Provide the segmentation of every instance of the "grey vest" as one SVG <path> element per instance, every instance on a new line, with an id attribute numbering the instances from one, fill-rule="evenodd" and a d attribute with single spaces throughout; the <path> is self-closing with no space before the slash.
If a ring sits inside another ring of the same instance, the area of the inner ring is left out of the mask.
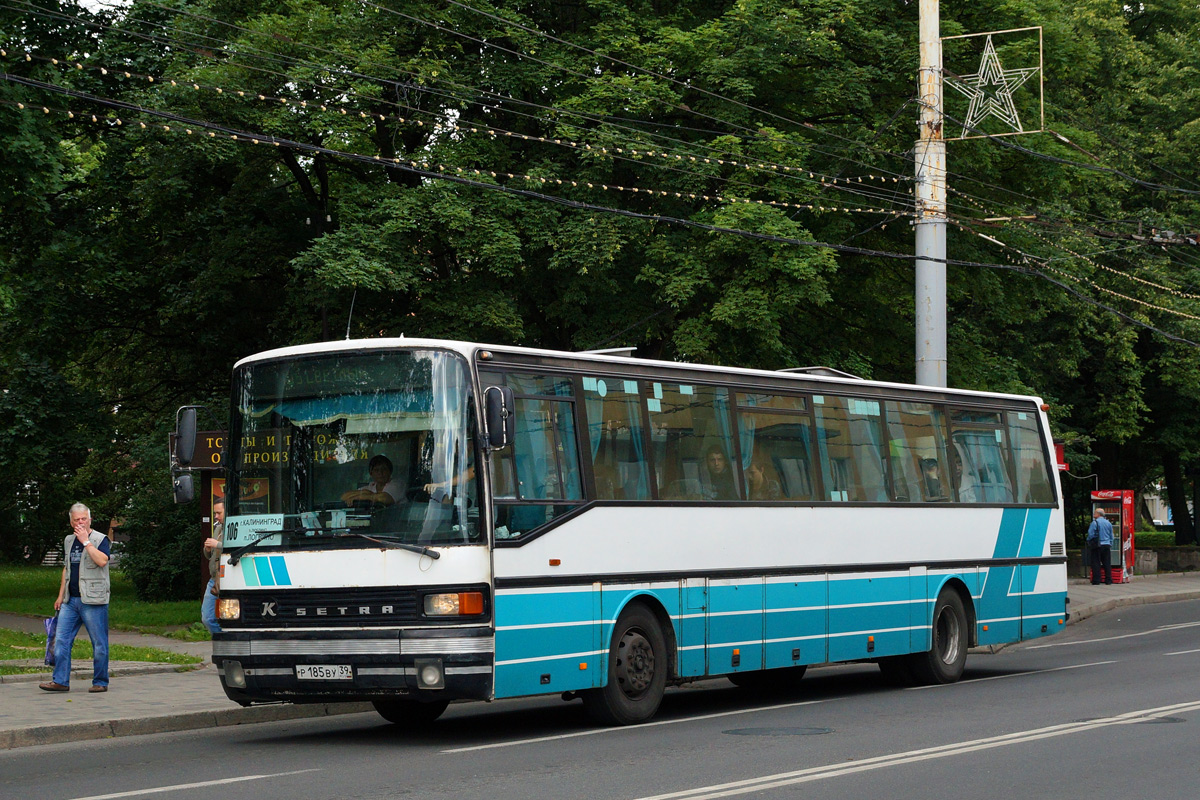
<path id="1" fill-rule="evenodd" d="M 110 583 L 108 562 L 102 567 L 97 566 L 85 551 L 80 560 L 79 569 L 79 585 L 81 602 L 90 605 L 105 605 L 109 603 L 110 595 Z M 70 552 L 76 537 L 73 533 L 65 537 L 64 544 L 68 571 L 70 568 Z M 106 537 L 98 531 L 92 530 L 89 536 L 90 543 L 98 547 Z"/>

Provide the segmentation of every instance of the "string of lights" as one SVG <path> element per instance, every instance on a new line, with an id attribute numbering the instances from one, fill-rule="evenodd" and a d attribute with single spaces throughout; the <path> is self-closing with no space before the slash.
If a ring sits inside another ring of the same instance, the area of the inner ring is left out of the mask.
<path id="1" fill-rule="evenodd" d="M 0 73 L 0 78 L 32 87 L 60 93 L 72 97 L 110 107 L 170 120 L 186 127 L 174 128 L 169 124 L 149 125 L 141 121 L 129 122 L 117 116 L 113 121 L 118 128 L 132 123 L 142 130 L 152 129 L 193 135 L 202 130 L 212 139 L 223 133 L 235 141 L 247 141 L 253 144 L 268 144 L 408 169 L 427 177 L 453 178 L 467 175 L 525 181 L 536 184 L 619 192 L 654 197 L 792 209 L 803 209 L 819 213 L 868 213 L 896 215 L 895 210 L 842 206 L 826 206 L 727 196 L 618 185 L 596 181 L 566 179 L 530 174 L 456 166 L 422 160 L 357 154 L 294 141 L 279 137 L 236 130 L 210 122 L 192 119 L 170 112 L 94 95 L 6 73 Z M 38 106 L 21 102 L 11 102 L 19 110 L 35 110 L 45 114 L 60 113 L 71 120 L 81 115 L 73 110 L 52 108 L 47 105 Z M 101 119 L 92 113 L 91 120 L 98 123 Z M 482 183 L 481 185 L 499 188 L 496 184 Z"/>
<path id="2" fill-rule="evenodd" d="M 404 171 L 428 179 L 438 179 L 486 190 L 497 191 L 576 209 L 606 213 L 646 221 L 676 225 L 717 233 L 725 233 L 761 241 L 824 249 L 863 256 L 914 261 L 915 255 L 785 237 L 669 216 L 604 206 L 482 180 L 492 173 L 455 168 L 457 173 L 445 172 L 446 167 L 424 161 L 407 161 L 352 153 L 272 136 L 231 129 L 207 121 L 190 119 L 171 113 L 143 107 L 115 99 L 98 97 L 84 92 L 6 73 L 0 73 L 2 79 L 108 107 L 143 114 L 176 123 L 182 127 L 175 129 L 165 123 L 151 127 L 138 121 L 138 128 L 146 131 L 181 132 L 191 136 L 202 129 L 209 138 L 226 137 L 232 142 L 281 147 Z M 1092 298 L 1028 265 L 1004 264 L 948 259 L 933 259 L 942 264 L 1014 271 L 1039 278 L 1064 289 L 1089 304 L 1106 310 L 1134 324 L 1155 332 L 1169 339 L 1196 347 L 1200 344 L 1163 331 Z M 49 106 L 36 107 L 22 103 L 11 104 L 19 109 L 46 114 L 55 113 Z M 568 183 L 537 177 L 538 182 L 564 185 Z M 116 128 L 125 127 L 125 122 L 118 117 L 112 122 Z M 93 121 L 99 121 L 99 117 L 91 114 Z M 495 172 L 494 179 L 504 173 Z"/>
<path id="3" fill-rule="evenodd" d="M 1130 281 L 1163 291 L 1175 296 L 1187 299 L 1200 299 L 1200 294 L 1193 294 L 1121 271 L 1096 261 L 1087 255 L 1076 252 L 1060 242 L 1053 241 L 1029 225 L 1023 220 L 1012 220 L 1019 223 L 1024 231 L 1052 247 L 1066 253 L 1073 259 L 1081 260 L 1100 270 L 1113 274 Z M 1149 243 L 1140 243 L 1129 248 L 1119 248 L 1119 250 L 1130 249 L 1134 247 L 1145 247 Z M 1107 255 L 1118 250 L 1108 250 L 1095 255 Z M 1042 259 L 1047 264 L 1056 259 Z M 961 223 L 970 223 L 972 220 L 962 219 Z M 971 229 L 977 235 L 982 235 L 977 232 Z"/>
<path id="4" fill-rule="evenodd" d="M 590 144 L 519 133 L 497 128 L 485 128 L 453 122 L 435 121 L 428 124 L 423 120 L 360 110 L 301 99 L 269 95 L 188 81 L 181 83 L 177 80 L 103 66 L 91 65 L 25 52 L 13 56 L 26 61 L 40 61 L 73 70 L 94 70 L 103 75 L 115 75 L 144 82 L 148 85 L 190 88 L 195 91 L 208 91 L 218 95 L 338 114 L 383 122 L 390 121 L 430 128 L 436 132 L 482 134 L 494 139 L 509 138 L 552 145 L 611 156 L 640 165 L 647 163 L 639 157 L 659 158 L 672 163 L 717 165 L 757 171 L 772 167 L 762 162 L 751 163 L 632 148 L 594 146 Z M 799 168 L 785 165 L 776 167 L 786 174 L 807 179 L 814 188 L 853 191 L 850 187 L 863 184 L 864 177 L 831 178 Z M 651 164 L 656 167 L 703 179 L 730 182 L 731 178 L 695 172 L 667 165 Z M 771 202 L 779 207 L 814 210 L 823 210 L 828 208 L 819 204 Z M 895 198 L 880 197 L 871 192 L 854 192 L 870 200 L 896 203 Z M 888 209 L 864 208 L 857 206 L 853 210 L 884 214 Z M 915 214 L 905 208 L 893 211 L 898 216 Z M 864 176 L 869 181 L 888 181 L 884 176 Z M 0 57 L 8 57 L 9 53 L 0 47 Z M 775 187 L 774 191 L 783 191 L 781 187 Z"/>
<path id="5" fill-rule="evenodd" d="M 863 183 L 854 176 L 837 178 L 838 183 L 834 184 L 834 179 L 828 176 L 824 176 L 826 180 L 826 188 L 831 186 L 838 191 L 845 191 L 871 199 L 877 202 L 895 202 L 894 195 L 875 193 L 857 186 L 857 184 Z M 756 161 L 749 169 L 759 170 L 759 164 L 761 164 L 763 169 L 771 170 L 784 177 L 800 178 L 808 171 L 786 165 L 763 162 Z M 703 150 L 708 150 L 712 152 L 721 153 L 722 151 L 692 142 L 688 142 L 681 140 L 655 135 L 657 138 L 664 139 L 686 147 L 694 149 L 698 147 Z M 727 154 L 715 158 L 711 157 L 709 163 L 723 160 L 725 164 L 731 164 L 745 168 L 744 162 L 738 162 L 739 156 L 734 156 Z M 238 64 L 241 68 L 273 74 L 290 82 L 292 81 L 292 77 L 283 73 L 243 64 Z M 657 151 L 657 155 L 666 160 L 672 159 L 677 154 L 673 151 L 664 152 L 648 145 L 641 153 Z M 223 22 L 214 18 L 191 14 L 191 16 L 198 16 L 199 18 L 227 25 L 236 29 L 253 33 L 259 33 L 249 29 Z M 398 107 L 404 107 L 404 104 L 397 103 L 376 97 L 363 97 L 369 102 L 376 104 L 381 103 Z M 577 112 L 567 111 L 547 106 L 543 106 L 536 104 L 527 104 L 555 113 L 560 113 L 577 114 Z M 531 141 L 535 140 L 549 142 L 555 142 L 549 137 L 534 137 L 513 132 L 513 136 L 521 136 Z M 551 121 L 542 118 L 513 111 L 510 108 L 507 113 L 517 113 L 543 123 Z M 869 180 L 875 179 L 884 182 L 890 179 L 885 175 L 880 175 L 873 178 L 869 176 L 857 176 Z M 366 78 L 373 80 L 385 80 L 358 73 L 345 73 L 350 76 Z M 167 40 L 157 39 L 153 37 L 147 37 L 143 34 L 134 34 L 144 38 L 152 39 L 158 43 L 167 44 Z M 906 181 L 911 179 L 905 177 L 894 176 L 891 178 L 894 182 L 901 181 Z M 454 123 L 443 120 L 438 120 L 430 124 L 452 125 Z M 468 122 L 476 127 L 482 127 L 487 126 L 487 123 L 474 122 Z M 430 114 L 431 112 L 424 111 L 407 106 L 415 113 L 423 113 Z M 585 118 L 600 120 L 600 117 L 585 115 L 578 115 Z M 305 63 L 292 59 L 288 61 L 289 65 L 296 63 Z M 703 177 L 714 178 L 718 180 L 726 180 L 718 176 L 705 176 Z M 813 177 L 820 181 L 820 174 L 813 172 Z M 459 100 L 460 98 L 456 95 L 445 95 Z M 110 28 L 125 33 L 130 33 L 122 29 Z M 342 92 L 343 94 L 356 95 L 356 93 L 352 92 Z M 245 92 L 249 96 L 255 96 L 254 92 Z M 494 128 L 502 133 L 509 133 L 502 129 Z M 635 129 L 626 129 L 638 133 L 644 133 Z M 366 116 L 368 117 L 376 116 L 375 112 Z M 506 101 L 512 101 L 512 98 L 505 98 Z M 172 10 L 164 6 L 159 6 L 165 9 Z M 421 91 L 430 91 L 426 88 Z M 180 11 L 177 13 L 190 13 Z M 686 157 L 692 157 L 690 153 Z M 361 114 L 363 112 L 353 112 Z M 911 202 L 906 205 L 911 206 Z"/>
<path id="6" fill-rule="evenodd" d="M 185 15 L 227 26 L 233 29 L 257 35 L 265 36 L 266 34 L 262 32 L 229 23 L 225 21 L 181 9 L 173 8 L 157 3 L 149 2 L 148 5 L 153 5 L 167 11 L 178 14 Z M 1033 202 L 1037 202 L 1035 198 L 1015 192 L 1007 187 L 1000 186 L 982 181 L 974 177 L 952 172 L 947 173 L 955 177 L 1008 193 L 1023 197 Z M 857 141 L 828 131 L 824 131 L 815 127 L 810 123 L 798 123 L 791 121 L 795 124 L 800 125 L 807 129 L 848 142 L 855 146 L 861 146 L 864 144 Z M 604 118 L 594 115 L 590 116 L 571 111 L 544 106 L 538 106 L 538 104 L 528 104 L 553 113 L 565 113 L 578 115 L 582 118 L 588 118 L 603 122 Z M 300 43 L 292 41 L 292 45 L 299 45 L 304 49 L 310 50 L 315 49 L 329 54 L 340 55 L 332 51 L 310 45 L 300 45 Z M 869 148 L 874 151 L 892 157 L 900 157 L 893 153 L 877 148 Z M 355 73 L 358 77 L 362 77 L 371 80 L 385 80 L 372 76 Z M 511 97 L 504 97 L 503 101 L 509 103 L 515 102 L 520 103 L 524 102 Z M 482 90 L 470 87 L 462 87 L 474 92 L 483 92 L 487 94 L 486 90 Z M 752 130 L 753 136 L 748 138 L 761 138 L 762 133 Z M 878 170 L 879 168 L 863 164 L 869 169 L 874 169 Z M 818 148 L 812 148 L 817 151 L 829 155 L 826 151 L 822 151 Z M 295 59 L 291 59 L 292 63 L 305 63 Z M 962 196 L 967 196 L 962 191 L 956 193 Z M 682 143 L 693 147 L 695 143 Z M 26 4 L 36 8 L 40 8 L 30 3 Z M 419 77 L 412 73 L 406 73 L 415 77 Z M 738 101 L 729 100 L 737 104 Z M 907 180 L 909 179 L 906 177 L 900 179 Z M 550 122 L 547 120 L 539 120 L 545 122 Z M 420 89 L 424 92 L 428 89 Z M 499 95 L 493 95 L 499 99 Z M 382 66 L 380 65 L 368 65 L 371 66 Z M 411 86 L 408 88 L 419 88 Z M 721 95 L 715 95 L 717 98 Z M 213 37 L 205 37 L 210 39 Z M 279 54 L 271 54 L 277 56 Z M 860 164 L 863 162 L 855 162 Z"/>
<path id="7" fill-rule="evenodd" d="M 1114 175 L 1141 188 L 1200 197 L 1200 190 L 1190 189 L 1145 181 L 1116 168 L 1082 162 L 1042 153 L 1017 144 L 1006 137 L 999 137 L 983 131 L 973 126 L 969 126 L 963 121 L 943 112 L 945 119 L 970 131 L 975 135 L 999 146 L 1052 163 L 1057 163 L 1096 172 Z M 929 109 L 929 103 L 919 101 Z"/>
<path id="8" fill-rule="evenodd" d="M 966 225 L 954 221 L 954 224 L 962 230 L 999 246 L 1009 249 L 1018 254 L 1025 260 L 1037 262 L 1043 269 L 1082 285 L 1086 285 L 1095 290 L 1150 309 L 1192 320 L 1200 321 L 1200 316 L 1166 307 L 1107 288 L 1092 281 L 1054 267 L 1050 266 L 1047 260 L 1033 255 L 1019 248 L 988 235 L 976 231 Z"/>

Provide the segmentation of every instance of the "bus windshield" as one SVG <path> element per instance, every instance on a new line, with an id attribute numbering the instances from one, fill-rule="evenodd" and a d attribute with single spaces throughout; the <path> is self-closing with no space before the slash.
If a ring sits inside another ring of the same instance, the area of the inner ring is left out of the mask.
<path id="1" fill-rule="evenodd" d="M 226 550 L 255 543 L 253 548 L 361 548 L 396 542 L 420 545 L 453 545 L 479 543 L 474 410 L 468 370 L 462 358 L 448 351 L 392 351 L 333 354 L 247 364 L 237 371 L 234 382 L 227 495 L 229 504 L 225 532 Z"/>

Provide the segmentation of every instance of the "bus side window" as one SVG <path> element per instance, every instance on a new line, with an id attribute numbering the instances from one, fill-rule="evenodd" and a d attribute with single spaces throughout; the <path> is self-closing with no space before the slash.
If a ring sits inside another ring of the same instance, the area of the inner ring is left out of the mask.
<path id="1" fill-rule="evenodd" d="M 889 500 L 884 452 L 880 401 L 815 394 L 813 400 L 818 429 L 818 441 L 826 499 L 845 502 L 885 502 Z"/>
<path id="2" fill-rule="evenodd" d="M 570 377 L 538 374 L 511 373 L 502 377 L 514 392 L 513 429 L 512 442 L 505 450 L 494 452 L 491 457 L 491 466 L 496 538 L 501 539 L 519 536 L 578 506 L 584 499 L 573 405 L 574 383 Z"/>
<path id="3" fill-rule="evenodd" d="M 1010 411 L 1007 415 L 1011 446 L 1013 451 L 1015 465 L 1017 497 L 1017 502 L 1042 504 L 1054 502 L 1053 484 L 1039 426 L 1039 419 L 1035 411 L 1016 412 Z"/>
<path id="4" fill-rule="evenodd" d="M 1001 425 L 1002 412 L 978 409 L 959 409 L 951 412 L 951 436 L 954 446 L 955 474 L 959 502 L 980 503 L 1012 503 L 1014 496 L 1004 429 Z"/>
<path id="5" fill-rule="evenodd" d="M 582 380 L 584 413 L 586 420 L 587 435 L 584 441 L 584 458 L 591 458 L 595 489 L 594 500 L 647 500 L 650 496 L 638 381 L 584 376 Z"/>
<path id="6" fill-rule="evenodd" d="M 885 404 L 889 444 L 889 451 L 894 499 L 903 502 L 944 502 L 950 500 L 951 486 L 949 482 L 946 443 L 945 415 L 940 407 L 925 403 L 888 401 Z"/>
<path id="7" fill-rule="evenodd" d="M 699 385 L 649 382 L 646 401 L 651 426 L 657 489 L 660 499 L 685 500 L 734 501 L 742 497 L 734 456 L 729 411 L 728 390 Z"/>
<path id="8" fill-rule="evenodd" d="M 808 501 L 817 499 L 811 464 L 813 459 L 812 444 L 812 423 L 806 397 L 760 394 L 738 394 L 738 436 L 744 469 L 761 471 L 761 477 L 747 475 L 749 500 L 793 500 Z"/>

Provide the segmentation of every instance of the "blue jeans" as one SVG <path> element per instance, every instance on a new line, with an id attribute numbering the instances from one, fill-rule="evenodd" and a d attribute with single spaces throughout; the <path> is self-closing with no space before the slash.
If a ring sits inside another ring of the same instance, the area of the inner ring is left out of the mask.
<path id="1" fill-rule="evenodd" d="M 93 686 L 109 686 L 108 667 L 108 605 L 85 605 L 79 597 L 69 597 L 59 610 L 54 653 L 55 661 L 52 680 L 61 685 L 69 685 L 71 666 L 71 648 L 81 626 L 85 627 L 91 640 L 93 649 Z"/>
<path id="2" fill-rule="evenodd" d="M 214 580 L 210 579 L 205 589 L 202 604 L 202 622 L 211 633 L 223 632 L 216 618 L 216 608 L 217 596 L 213 594 Z"/>

